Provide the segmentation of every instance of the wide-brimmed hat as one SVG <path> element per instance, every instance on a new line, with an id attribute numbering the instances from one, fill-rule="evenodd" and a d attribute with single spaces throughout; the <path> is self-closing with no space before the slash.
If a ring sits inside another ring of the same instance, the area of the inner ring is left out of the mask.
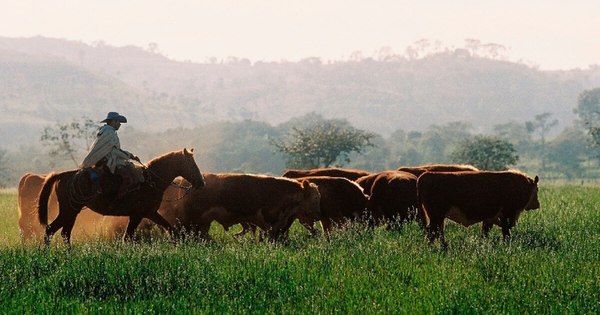
<path id="1" fill-rule="evenodd" d="M 112 120 L 116 120 L 122 123 L 127 123 L 127 121 L 126 117 L 121 115 L 117 112 L 110 112 L 107 114 L 107 118 L 101 121 L 101 123 L 108 122 L 106 121 Z"/>

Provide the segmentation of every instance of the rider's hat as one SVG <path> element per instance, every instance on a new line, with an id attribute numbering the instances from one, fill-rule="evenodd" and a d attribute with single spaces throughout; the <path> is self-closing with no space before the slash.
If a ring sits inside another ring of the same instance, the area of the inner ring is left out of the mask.
<path id="1" fill-rule="evenodd" d="M 127 123 L 127 121 L 126 117 L 121 115 L 117 112 L 110 112 L 107 114 L 107 118 L 101 121 L 101 123 L 108 122 L 106 121 L 112 120 L 116 120 L 122 123 Z"/>

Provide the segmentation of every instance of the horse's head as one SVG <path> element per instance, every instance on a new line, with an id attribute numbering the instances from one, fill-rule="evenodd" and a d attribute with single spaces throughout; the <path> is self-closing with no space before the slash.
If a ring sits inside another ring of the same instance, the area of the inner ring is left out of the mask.
<path id="1" fill-rule="evenodd" d="M 200 188 L 205 186 L 205 181 L 204 177 L 201 173 L 194 159 L 193 154 L 193 148 L 189 151 L 184 148 L 182 152 L 183 159 L 184 161 L 181 172 L 181 176 L 191 183 L 194 188 Z"/>

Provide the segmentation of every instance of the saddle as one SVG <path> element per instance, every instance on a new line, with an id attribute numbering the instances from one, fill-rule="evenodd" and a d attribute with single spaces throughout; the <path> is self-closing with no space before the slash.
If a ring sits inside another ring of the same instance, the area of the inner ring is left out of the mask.
<path id="1" fill-rule="evenodd" d="M 116 169 L 114 174 L 110 172 L 104 160 L 100 160 L 92 169 L 98 174 L 99 189 L 99 193 L 109 199 L 118 199 L 130 192 L 141 189 L 143 183 L 149 182 L 149 175 L 146 169 L 142 167 L 136 167 L 133 164 L 119 167 Z"/>

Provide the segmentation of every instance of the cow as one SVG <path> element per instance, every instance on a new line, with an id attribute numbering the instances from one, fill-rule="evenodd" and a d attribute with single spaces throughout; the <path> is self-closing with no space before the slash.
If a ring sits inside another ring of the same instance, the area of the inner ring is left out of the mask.
<path id="1" fill-rule="evenodd" d="M 466 227 L 483 221 L 482 232 L 483 236 L 487 236 L 491 228 L 495 224 L 501 226 L 504 239 L 508 240 L 510 236 L 510 230 L 516 223 L 521 213 L 525 210 L 539 209 L 540 205 L 538 198 L 538 175 L 533 179 L 518 171 L 514 170 L 498 172 L 487 171 L 453 172 L 426 172 L 419 177 L 417 184 L 419 201 L 426 217 L 427 225 L 425 229 L 430 243 L 439 238 L 443 247 L 447 247 L 444 235 L 444 220 L 448 218 Z"/>
<path id="2" fill-rule="evenodd" d="M 284 238 L 294 220 L 299 216 L 310 217 L 320 217 L 320 196 L 317 186 L 308 181 L 261 175 L 224 173 L 226 174 L 205 174 L 206 186 L 199 190 L 191 191 L 180 199 L 169 204 L 163 203 L 163 207 L 159 211 L 177 230 L 194 234 L 198 238 L 208 240 L 209 236 L 208 232 L 212 221 L 219 222 L 226 230 L 236 224 L 244 222 L 254 225 L 265 231 L 271 240 L 278 240 Z"/>
<path id="3" fill-rule="evenodd" d="M 314 169 L 302 170 L 294 169 L 286 170 L 282 176 L 289 178 L 299 178 L 313 176 L 320 176 L 341 177 L 346 178 L 353 181 L 363 176 L 369 175 L 371 172 L 360 170 L 351 169 L 335 168 L 318 168 Z"/>
<path id="4" fill-rule="evenodd" d="M 465 164 L 429 164 L 431 165 L 411 166 L 406 166 L 398 168 L 397 170 L 411 173 L 418 177 L 425 172 L 429 171 L 432 172 L 451 172 L 474 171 L 478 171 L 479 169 L 471 165 Z"/>
<path id="5" fill-rule="evenodd" d="M 308 177 L 302 177 L 297 179 L 306 180 L 317 185 L 320 195 L 320 213 L 319 217 L 314 217 L 302 215 L 298 215 L 298 220 L 313 236 L 317 235 L 317 231 L 314 227 L 315 222 L 320 221 L 325 235 L 329 237 L 334 226 L 341 226 L 345 223 L 356 220 L 364 216 L 368 196 L 363 193 L 363 189 L 355 182 L 342 177 L 318 176 L 310 176 Z M 240 236 L 246 233 L 256 231 L 255 226 L 245 222 L 242 222 L 242 230 L 235 236 Z"/>
<path id="6" fill-rule="evenodd" d="M 299 215 L 298 220 L 304 226 L 314 235 L 316 234 L 313 226 L 314 222 L 320 220 L 326 237 L 329 235 L 333 227 L 342 225 L 346 222 L 358 219 L 364 215 L 368 196 L 364 194 L 362 188 L 356 183 L 348 179 L 340 177 L 318 176 L 311 176 L 309 177 L 302 177 L 301 179 L 317 185 L 321 197 L 320 202 L 320 217 L 310 217 Z"/>
<path id="7" fill-rule="evenodd" d="M 357 182 L 365 191 L 369 196 L 367 204 L 367 208 L 368 214 L 373 221 L 380 224 L 386 222 L 390 223 L 387 228 L 401 228 L 403 222 L 407 221 L 413 217 L 422 218 L 419 215 L 419 206 L 417 198 L 417 177 L 410 173 L 399 171 L 385 171 L 358 178 Z"/>

